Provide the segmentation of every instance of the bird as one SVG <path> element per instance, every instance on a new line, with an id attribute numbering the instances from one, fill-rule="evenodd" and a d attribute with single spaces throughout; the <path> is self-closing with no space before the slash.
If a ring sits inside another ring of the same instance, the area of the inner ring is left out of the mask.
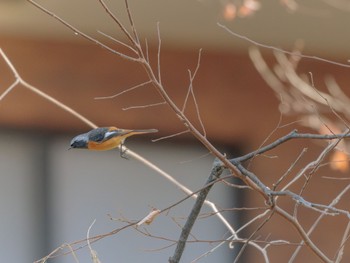
<path id="1" fill-rule="evenodd" d="M 74 148 L 79 149 L 84 149 L 102 151 L 110 150 L 116 148 L 120 146 L 121 151 L 124 142 L 127 137 L 138 134 L 154 133 L 159 131 L 155 129 L 134 130 L 126 129 L 121 129 L 113 126 L 111 127 L 101 127 L 93 129 L 88 132 L 78 135 L 73 138 L 70 143 L 70 149 Z M 122 150 L 120 154 L 123 154 Z"/>

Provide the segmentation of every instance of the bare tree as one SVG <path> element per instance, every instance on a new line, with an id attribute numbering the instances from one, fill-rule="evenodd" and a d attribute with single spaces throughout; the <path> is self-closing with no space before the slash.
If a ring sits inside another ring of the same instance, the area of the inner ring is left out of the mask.
<path id="1" fill-rule="evenodd" d="M 188 133 L 205 146 L 215 159 L 202 188 L 196 191 L 191 190 L 177 181 L 173 177 L 135 153 L 128 149 L 127 154 L 149 166 L 183 191 L 187 195 L 184 199 L 176 201 L 164 209 L 154 209 L 145 217 L 133 222 L 126 220 L 125 226 L 105 234 L 91 237 L 88 230 L 87 238 L 63 245 L 37 262 L 44 262 L 63 253 L 72 253 L 81 247 L 88 246 L 94 262 L 100 262 L 90 244 L 108 236 L 116 235 L 125 229 L 132 228 L 144 234 L 138 227 L 143 224 L 151 224 L 156 217 L 189 198 L 195 199 L 194 204 L 182 229 L 178 239 L 173 241 L 176 246 L 173 255 L 169 255 L 169 262 L 173 263 L 180 262 L 182 255 L 189 240 L 192 228 L 198 218 L 203 205 L 210 207 L 212 211 L 211 215 L 219 218 L 230 234 L 228 238 L 221 240 L 208 254 L 225 245 L 233 247 L 236 242 L 244 244 L 235 260 L 236 263 L 247 247 L 257 250 L 265 262 L 270 262 L 270 247 L 280 245 L 295 246 L 295 252 L 288 262 L 293 262 L 300 249 L 305 246 L 323 262 L 341 262 L 349 235 L 349 222 L 343 226 L 344 230 L 337 250 L 332 257 L 320 248 L 312 237 L 312 233 L 318 226 L 321 220 L 328 216 L 350 218 L 350 212 L 346 209 L 337 207 L 338 202 L 344 198 L 350 187 L 349 183 L 335 196 L 330 198 L 327 204 L 310 201 L 306 194 L 307 188 L 312 182 L 312 178 L 325 163 L 329 155 L 333 155 L 330 163 L 334 169 L 345 169 L 342 164 L 347 163 L 347 144 L 343 139 L 350 137 L 347 121 L 350 114 L 349 103 L 350 99 L 345 95 L 332 78 L 326 80 L 328 92 L 319 91 L 313 82 L 312 74 L 304 76 L 297 73 L 298 62 L 303 58 L 318 60 L 343 66 L 347 65 L 301 54 L 299 50 L 288 52 L 274 48 L 275 65 L 268 65 L 257 48 L 251 49 L 250 56 L 257 70 L 274 91 L 281 102 L 280 110 L 284 114 L 295 114 L 302 115 L 302 124 L 315 130 L 315 133 L 301 133 L 293 129 L 285 135 L 271 142 L 266 141 L 254 151 L 235 158 L 231 158 L 218 150 L 207 138 L 204 124 L 201 120 L 200 110 L 193 89 L 193 83 L 201 62 L 201 50 L 199 51 L 197 65 L 193 71 L 189 70 L 189 84 L 186 97 L 182 105 L 177 105 L 170 97 L 162 81 L 160 58 L 161 54 L 161 32 L 157 24 L 158 42 L 157 60 L 154 66 L 150 60 L 147 42 L 141 41 L 127 0 L 124 1 L 129 25 L 125 26 L 106 4 L 103 0 L 98 0 L 101 6 L 127 39 L 126 43 L 105 35 L 127 50 L 127 52 L 121 52 L 88 35 L 33 0 L 27 0 L 32 4 L 61 23 L 76 34 L 116 55 L 121 58 L 141 65 L 147 76 L 145 81 L 122 92 L 124 93 L 145 86 L 155 89 L 161 97 L 159 103 L 144 106 L 151 107 L 166 103 L 183 124 L 183 133 Z M 230 177 L 237 177 L 244 184 L 239 186 L 231 184 L 230 186 L 244 188 L 251 194 L 257 193 L 264 207 L 237 230 L 230 224 L 216 204 L 207 199 L 208 194 L 215 183 L 222 182 L 229 184 L 226 177 L 221 177 L 224 170 L 229 171 Z M 249 166 L 258 157 L 264 155 L 288 142 L 298 140 L 328 142 L 314 159 L 306 164 L 296 173 L 295 168 L 304 157 L 306 149 L 302 150 L 293 163 L 291 163 L 284 174 L 278 175 L 278 180 L 271 185 L 265 185 L 262 175 L 256 174 Z M 43 97 L 92 127 L 97 127 L 93 123 L 62 103 L 44 93 L 24 80 L 4 52 L 0 49 L 0 54 L 14 74 L 14 81 L 1 96 L 0 101 L 16 87 L 20 85 Z M 261 240 L 257 234 L 275 216 L 282 218 L 299 235 L 301 242 L 296 244 L 289 240 L 273 239 Z M 298 212 L 302 207 L 318 213 L 318 217 L 308 229 L 300 220 Z M 186 114 L 186 108 L 190 98 L 195 102 L 198 126 Z M 256 228 L 245 238 L 241 233 L 252 226 Z M 292 202 L 293 211 L 288 211 L 284 201 Z M 233 35 L 238 36 L 223 26 L 219 25 Z M 255 46 L 263 48 L 261 44 L 254 42 Z M 178 133 L 163 138 L 177 136 Z M 112 97 L 103 97 L 99 99 L 108 99 Z M 198 255 L 198 260 L 205 255 Z M 276 129 L 281 128 L 280 123 Z"/>

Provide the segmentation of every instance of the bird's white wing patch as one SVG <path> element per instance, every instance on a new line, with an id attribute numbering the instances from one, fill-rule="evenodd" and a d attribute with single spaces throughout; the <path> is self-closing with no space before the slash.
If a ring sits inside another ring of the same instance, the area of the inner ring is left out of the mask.
<path id="1" fill-rule="evenodd" d="M 107 139 L 109 139 L 113 137 L 117 134 L 117 131 L 113 130 L 115 131 L 110 131 L 106 132 L 104 137 L 105 141 Z"/>

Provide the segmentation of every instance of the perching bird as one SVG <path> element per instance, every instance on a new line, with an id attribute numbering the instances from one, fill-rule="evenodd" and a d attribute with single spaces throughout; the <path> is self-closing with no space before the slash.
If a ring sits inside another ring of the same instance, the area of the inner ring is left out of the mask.
<path id="1" fill-rule="evenodd" d="M 142 134 L 158 132 L 159 131 L 155 129 L 141 130 L 137 130 L 119 129 L 115 127 L 100 127 L 102 128 L 97 128 L 90 131 L 86 133 L 78 135 L 71 140 L 70 149 L 73 148 L 85 149 L 94 150 L 99 150 L 101 151 L 113 149 L 123 145 L 125 139 L 130 136 L 137 134 Z"/>

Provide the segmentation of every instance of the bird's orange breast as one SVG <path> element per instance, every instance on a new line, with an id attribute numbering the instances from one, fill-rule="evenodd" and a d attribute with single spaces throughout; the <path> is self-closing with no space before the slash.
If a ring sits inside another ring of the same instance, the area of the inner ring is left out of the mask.
<path id="1" fill-rule="evenodd" d="M 91 150 L 98 150 L 102 151 L 106 150 L 110 150 L 114 148 L 117 148 L 121 143 L 121 141 L 125 138 L 119 137 L 115 137 L 101 143 L 90 141 L 88 143 L 88 149 Z"/>

